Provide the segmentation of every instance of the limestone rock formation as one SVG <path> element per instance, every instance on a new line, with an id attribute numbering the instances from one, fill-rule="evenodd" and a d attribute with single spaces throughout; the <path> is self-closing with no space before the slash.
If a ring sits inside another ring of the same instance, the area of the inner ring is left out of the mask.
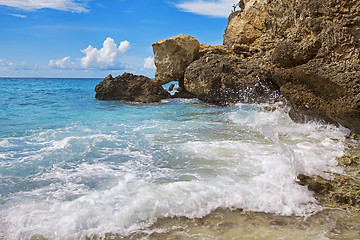
<path id="1" fill-rule="evenodd" d="M 224 45 L 232 49 L 235 54 L 239 53 L 239 46 L 248 46 L 250 53 L 249 57 L 258 59 L 262 73 L 269 73 L 268 79 L 280 87 L 281 92 L 293 108 L 292 117 L 298 120 L 313 118 L 339 123 L 351 129 L 355 132 L 360 132 L 360 2 L 356 0 L 306 0 L 302 1 L 290 0 L 246 0 L 244 11 L 233 13 L 229 18 L 229 22 L 224 35 Z"/>
<path id="2" fill-rule="evenodd" d="M 224 38 L 224 45 L 230 47 L 231 47 L 235 44 L 251 44 L 255 42 L 265 31 L 265 19 L 267 14 L 266 10 L 267 2 L 266 0 L 246 0 L 245 3 L 245 7 L 242 11 L 238 11 L 230 15 L 229 18 L 228 25 L 225 31 Z"/>
<path id="3" fill-rule="evenodd" d="M 266 34 L 268 38 L 272 37 L 275 43 L 264 59 L 267 63 L 267 69 L 271 72 L 272 80 L 280 86 L 282 94 L 288 99 L 294 110 L 296 116 L 305 116 L 324 119 L 330 122 L 337 122 L 351 129 L 356 132 L 360 132 L 360 2 L 356 0 L 312 0 L 300 1 L 289 0 L 285 1 L 275 0 L 268 3 L 266 22 L 268 28 Z"/>
<path id="4" fill-rule="evenodd" d="M 223 45 L 212 46 L 207 44 L 200 44 L 200 47 L 198 56 L 199 58 L 203 56 L 207 53 L 222 54 L 231 54 L 231 49 L 230 49 Z"/>
<path id="5" fill-rule="evenodd" d="M 160 85 L 165 84 L 172 81 L 179 81 L 179 85 L 182 86 L 183 79 L 186 67 L 195 59 L 198 57 L 199 50 L 200 44 L 197 39 L 191 36 L 182 34 L 165 40 L 163 40 L 153 43 L 154 60 L 156 67 L 155 79 Z"/>
<path id="6" fill-rule="evenodd" d="M 277 86 L 266 81 L 266 75 L 263 74 L 259 66 L 259 63 L 257 59 L 252 59 L 248 61 L 243 61 L 242 59 L 232 55 L 217 53 L 208 52 L 206 55 L 195 61 L 186 69 L 184 83 L 186 90 L 194 94 L 201 100 L 206 102 L 223 105 L 227 105 L 232 103 L 241 102 L 251 103 L 258 102 L 268 102 L 271 100 L 276 100 L 279 95 L 277 91 Z"/>
<path id="7" fill-rule="evenodd" d="M 187 90 L 204 101 L 222 104 L 235 101 L 264 100 L 266 96 L 261 99 L 254 92 L 254 86 L 263 85 L 276 90 L 275 84 L 292 107 L 291 117 L 300 121 L 306 119 L 323 119 L 327 121 L 339 123 L 355 132 L 360 132 L 360 2 L 356 0 L 244 0 L 245 8 L 230 15 L 224 37 L 223 46 L 211 46 L 203 44 L 199 47 L 197 40 L 189 36 L 182 35 L 166 40 L 154 44 L 155 61 L 157 66 L 156 77 L 157 81 L 162 84 L 177 79 L 181 88 Z M 250 98 L 243 96 L 246 89 L 252 89 Z"/>
<path id="8" fill-rule="evenodd" d="M 112 75 L 109 75 L 100 82 L 95 88 L 96 93 L 95 98 L 99 100 L 121 100 L 135 102 L 149 103 L 153 102 L 157 102 L 163 99 L 171 98 L 171 95 L 158 84 L 154 81 L 144 76 L 134 75 L 130 73 L 124 73 L 124 74 L 113 79 Z"/>
<path id="9" fill-rule="evenodd" d="M 327 180 L 318 176 L 307 176 L 300 174 L 298 177 L 298 183 L 304 186 L 307 186 L 309 190 L 314 192 L 314 197 L 326 207 L 335 208 L 342 208 L 352 210 L 360 211 L 360 184 L 359 180 L 360 174 L 360 145 L 349 146 L 349 151 L 345 155 L 338 159 L 338 163 L 344 169 L 346 173 L 345 175 L 335 174 L 333 180 Z"/>

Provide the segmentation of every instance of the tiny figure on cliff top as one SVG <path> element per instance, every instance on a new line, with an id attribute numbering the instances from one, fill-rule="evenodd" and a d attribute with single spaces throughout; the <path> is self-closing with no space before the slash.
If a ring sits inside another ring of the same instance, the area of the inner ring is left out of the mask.
<path id="1" fill-rule="evenodd" d="M 232 7 L 233 7 L 233 11 L 231 12 L 235 12 L 236 10 L 237 5 L 235 4 L 233 4 Z"/>

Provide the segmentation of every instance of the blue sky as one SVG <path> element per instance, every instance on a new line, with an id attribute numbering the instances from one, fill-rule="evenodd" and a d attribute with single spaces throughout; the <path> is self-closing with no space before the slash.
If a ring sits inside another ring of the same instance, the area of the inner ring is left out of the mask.
<path id="1" fill-rule="evenodd" d="M 159 40 L 168 38 L 182 33 L 194 36 L 202 43 L 217 45 L 222 43 L 222 36 L 227 24 L 227 17 L 235 0 L 90 0 L 0 0 L 0 77 L 16 76 L 17 77 L 104 77 L 108 74 L 119 75 L 125 71 L 154 77 L 152 43 Z"/>

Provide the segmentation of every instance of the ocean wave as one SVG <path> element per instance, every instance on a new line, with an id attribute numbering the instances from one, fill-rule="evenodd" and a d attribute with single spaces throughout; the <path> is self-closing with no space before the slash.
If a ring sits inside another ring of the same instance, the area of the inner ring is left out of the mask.
<path id="1" fill-rule="evenodd" d="M 177 101 L 160 105 L 133 107 L 125 117 L 120 109 L 104 122 L 96 121 L 85 124 L 70 124 L 65 127 L 34 132 L 25 136 L 0 140 L 6 148 L 13 148 L 12 142 L 16 142 L 16 147 L 3 155 L 0 166 L 0 174 L 9 180 L 1 183 L 8 192 L 2 194 L 3 201 L 0 206 L 1 231 L 6 239 L 28 239 L 35 234 L 40 234 L 50 239 L 78 239 L 93 235 L 103 235 L 109 232 L 128 235 L 154 223 L 160 218 L 184 216 L 190 218 L 202 217 L 219 208 L 242 209 L 247 211 L 262 212 L 284 215 L 308 216 L 322 210 L 307 188 L 296 184 L 296 174 L 318 174 L 330 178 L 332 172 L 342 172 L 336 165 L 335 159 L 344 153 L 346 132 L 331 125 L 313 122 L 302 124 L 292 122 L 285 109 L 278 105 L 252 105 L 240 104 L 230 108 L 220 108 L 203 104 L 192 104 Z M 17 183 L 10 188 L 10 180 Z M 176 111 L 182 108 L 186 111 Z M 120 116 L 122 121 L 116 121 Z"/>

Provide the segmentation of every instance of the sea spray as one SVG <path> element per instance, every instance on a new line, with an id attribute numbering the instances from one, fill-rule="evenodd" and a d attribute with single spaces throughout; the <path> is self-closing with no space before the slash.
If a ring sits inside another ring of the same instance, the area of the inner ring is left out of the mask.
<path id="1" fill-rule="evenodd" d="M 311 122 L 304 124 L 293 123 L 288 116 L 287 110 L 278 105 L 239 104 L 228 109 L 204 104 L 196 100 L 167 100 L 160 103 L 145 105 L 132 105 L 121 102 L 99 102 L 91 100 L 93 96 L 80 88 L 82 94 L 80 98 L 64 89 L 59 95 L 68 94 L 68 102 L 46 106 L 41 116 L 47 116 L 39 126 L 40 116 L 33 124 L 19 122 L 14 131 L 2 130 L 0 152 L 0 187 L 1 191 L 0 214 L 0 231 L 3 239 L 28 239 L 35 234 L 40 234 L 50 239 L 78 239 L 94 235 L 101 236 L 108 232 L 128 235 L 153 224 L 163 217 L 175 217 L 202 218 L 219 208 L 240 209 L 247 211 L 271 213 L 287 216 L 308 216 L 322 210 L 307 188 L 296 184 L 297 173 L 318 174 L 331 179 L 331 172 L 341 173 L 341 169 L 337 167 L 335 158 L 344 154 L 346 131 L 324 123 Z M 47 121 L 60 107 L 67 118 L 57 118 L 55 125 Z M 28 113 L 39 111 L 39 107 L 28 105 Z M 60 82 L 50 82 L 62 90 Z M 87 81 L 82 88 L 88 88 Z"/>

